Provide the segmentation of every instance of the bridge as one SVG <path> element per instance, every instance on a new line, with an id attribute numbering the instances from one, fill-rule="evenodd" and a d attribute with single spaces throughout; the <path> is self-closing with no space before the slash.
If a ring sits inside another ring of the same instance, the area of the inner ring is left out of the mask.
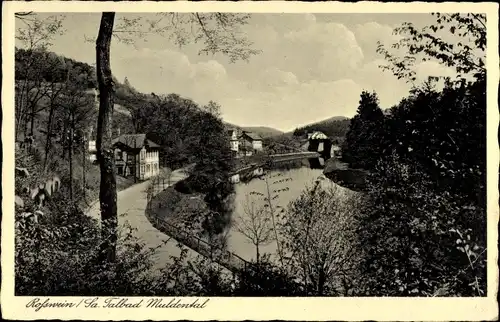
<path id="1" fill-rule="evenodd" d="M 282 154 L 278 154 L 270 155 L 269 157 L 271 162 L 274 163 L 285 162 L 303 159 L 313 158 L 320 157 L 320 153 L 318 152 L 309 151 L 307 152 L 298 152 Z"/>
<path id="2" fill-rule="evenodd" d="M 275 154 L 264 156 L 262 159 L 239 168 L 231 173 L 232 176 L 247 173 L 251 171 L 255 171 L 257 169 L 266 167 L 266 165 L 270 164 L 274 164 L 284 162 L 288 162 L 298 160 L 321 157 L 319 152 L 304 151 L 302 152 L 297 152 L 281 154 Z"/>

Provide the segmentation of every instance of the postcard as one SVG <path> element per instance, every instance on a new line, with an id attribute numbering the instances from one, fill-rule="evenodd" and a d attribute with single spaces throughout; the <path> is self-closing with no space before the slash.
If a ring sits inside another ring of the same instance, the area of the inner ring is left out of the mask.
<path id="1" fill-rule="evenodd" d="M 7 319 L 146 320 L 270 320 L 481 321 L 498 319 L 498 140 L 498 3 L 260 2 L 157 2 L 11 1 L 4 4 L 2 23 L 2 146 L 2 315 Z"/>

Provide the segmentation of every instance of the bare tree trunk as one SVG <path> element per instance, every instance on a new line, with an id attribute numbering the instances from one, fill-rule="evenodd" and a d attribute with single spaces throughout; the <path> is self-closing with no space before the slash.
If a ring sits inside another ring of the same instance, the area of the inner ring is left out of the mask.
<path id="1" fill-rule="evenodd" d="M 66 156 L 66 149 L 65 147 L 67 135 L 67 126 L 68 122 L 65 115 L 64 119 L 65 118 L 63 125 L 62 138 L 61 142 L 62 146 L 62 159 L 64 160 Z"/>
<path id="2" fill-rule="evenodd" d="M 324 290 L 324 286 L 326 282 L 326 275 L 323 269 L 324 268 L 320 268 L 318 280 L 317 294 L 315 295 L 319 296 L 323 296 Z"/>
<path id="3" fill-rule="evenodd" d="M 30 135 L 33 135 L 34 133 L 34 126 L 36 114 L 35 109 L 36 109 L 36 105 L 32 105 L 31 114 L 30 131 Z"/>
<path id="4" fill-rule="evenodd" d="M 114 158 L 112 147 L 112 120 L 114 105 L 113 93 L 114 87 L 110 65 L 110 50 L 114 21 L 115 13 L 111 12 L 104 12 L 102 15 L 96 46 L 97 75 L 100 94 L 99 110 L 96 145 L 97 145 L 97 156 L 100 167 L 101 178 L 99 195 L 101 212 L 103 248 L 103 259 L 109 262 L 114 262 L 116 258 L 117 224 L 117 204 L 116 181 Z"/>
<path id="5" fill-rule="evenodd" d="M 48 122 L 47 127 L 47 131 L 45 151 L 44 166 L 43 165 L 44 171 L 46 170 L 48 157 L 51 147 L 51 140 L 52 132 L 51 134 L 52 126 L 53 116 L 55 108 L 54 106 L 51 106 L 49 114 Z"/>
<path id="6" fill-rule="evenodd" d="M 283 266 L 283 255 L 282 255 L 280 243 L 277 231 L 275 219 L 274 208 L 273 210 L 272 199 L 269 184 L 267 176 L 265 180 L 267 192 L 267 200 L 269 207 L 269 209 L 271 216 L 273 227 L 273 229 L 275 233 L 275 238 L 277 246 L 277 250 L 280 260 L 281 265 Z"/>
<path id="7" fill-rule="evenodd" d="M 25 140 L 29 135 L 28 134 L 28 124 L 29 120 L 28 119 L 29 114 L 28 112 L 24 119 L 24 125 L 23 132 Z"/>

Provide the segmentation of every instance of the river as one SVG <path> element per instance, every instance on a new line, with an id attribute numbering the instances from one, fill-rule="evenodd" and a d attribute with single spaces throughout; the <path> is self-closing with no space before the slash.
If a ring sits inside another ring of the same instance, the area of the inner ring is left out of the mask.
<path id="1" fill-rule="evenodd" d="M 302 167 L 285 170 L 277 170 L 269 171 L 266 175 L 271 191 L 288 188 L 288 190 L 278 192 L 279 197 L 273 201 L 273 206 L 287 207 L 290 202 L 298 198 L 305 189 L 312 186 L 319 177 L 325 178 L 321 182 L 322 186 L 326 186 L 331 185 L 339 187 L 341 191 L 348 191 L 348 189 L 342 188 L 323 176 L 323 170 L 316 166 L 316 163 L 306 163 Z M 267 194 L 266 181 L 258 178 L 256 178 L 247 183 L 239 183 L 234 186 L 236 191 L 234 205 L 233 222 L 229 231 L 228 240 L 228 249 L 246 260 L 252 260 L 256 258 L 256 252 L 255 247 L 248 238 L 237 229 L 237 224 L 240 223 L 243 215 L 248 220 L 250 216 L 245 211 L 245 203 L 254 201 L 256 207 L 263 206 L 265 202 L 262 197 L 251 193 L 254 192 Z M 271 259 L 276 259 L 276 254 L 277 246 L 274 239 L 269 244 L 260 246 L 260 254 L 268 253 L 271 254 Z M 280 179 L 287 179 L 286 181 Z"/>

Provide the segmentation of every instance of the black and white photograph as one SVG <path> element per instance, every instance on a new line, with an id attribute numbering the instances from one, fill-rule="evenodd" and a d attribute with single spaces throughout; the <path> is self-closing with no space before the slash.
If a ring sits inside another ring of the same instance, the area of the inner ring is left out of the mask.
<path id="1" fill-rule="evenodd" d="M 153 12 L 29 10 L 13 11 L 12 42 L 2 42 L 12 53 L 13 95 L 9 112 L 2 97 L 3 129 L 11 127 L 13 151 L 8 151 L 3 133 L 4 159 L 9 153 L 14 166 L 3 173 L 13 173 L 14 206 L 3 204 L 5 215 L 13 218 L 12 252 L 14 297 L 38 297 L 31 305 L 61 297 L 104 297 L 107 307 L 125 308 L 140 297 L 161 299 L 144 303 L 143 307 L 203 307 L 211 297 L 400 298 L 483 298 L 496 296 L 496 263 L 497 258 L 496 240 L 488 242 L 487 224 L 496 227 L 498 219 L 498 189 L 487 197 L 487 102 L 497 102 L 487 97 L 488 22 L 499 17 L 485 13 L 443 10 L 394 12 L 257 12 L 197 11 L 164 11 Z M 498 76 L 498 50 L 492 66 Z M 197 298 L 194 304 L 183 298 Z"/>

